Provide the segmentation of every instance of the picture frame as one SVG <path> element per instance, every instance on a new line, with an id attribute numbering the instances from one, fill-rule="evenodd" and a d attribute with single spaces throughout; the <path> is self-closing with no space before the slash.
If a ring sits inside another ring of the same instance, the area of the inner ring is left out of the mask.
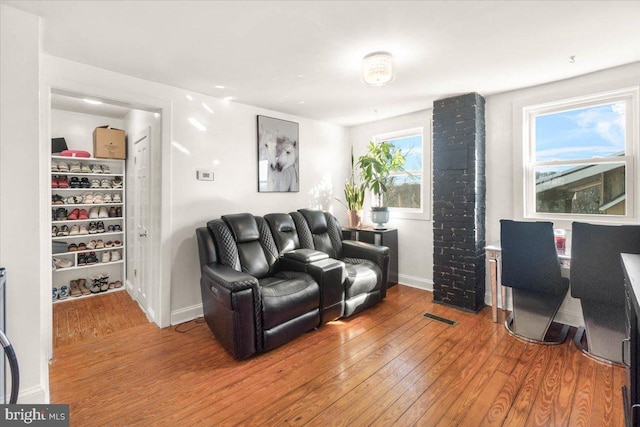
<path id="1" fill-rule="evenodd" d="M 258 115 L 257 119 L 258 163 L 258 192 L 299 192 L 299 123 Z"/>

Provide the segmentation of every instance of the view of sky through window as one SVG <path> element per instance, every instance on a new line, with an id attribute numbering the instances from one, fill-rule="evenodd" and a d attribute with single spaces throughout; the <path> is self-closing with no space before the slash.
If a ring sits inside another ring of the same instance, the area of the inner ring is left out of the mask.
<path id="1" fill-rule="evenodd" d="M 544 115 L 540 115 L 535 118 L 535 137 L 536 162 L 588 159 L 600 157 L 607 157 L 616 156 L 625 152 L 625 103 L 621 101 L 614 103 L 564 111 Z"/>

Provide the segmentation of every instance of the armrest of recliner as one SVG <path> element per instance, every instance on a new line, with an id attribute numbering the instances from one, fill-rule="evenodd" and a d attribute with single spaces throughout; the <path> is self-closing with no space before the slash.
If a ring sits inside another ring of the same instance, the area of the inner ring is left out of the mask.
<path id="1" fill-rule="evenodd" d="M 202 267 L 201 286 L 204 318 L 214 334 L 225 348 L 237 359 L 244 359 L 262 350 L 262 323 L 260 313 L 261 298 L 257 278 L 245 273 L 237 271 L 227 266 L 215 263 L 211 263 Z"/>
<path id="2" fill-rule="evenodd" d="M 328 254 L 320 251 L 309 249 L 297 249 L 284 253 L 282 256 L 283 258 L 303 263 L 309 263 L 318 261 L 324 259 L 328 259 Z"/>
<path id="3" fill-rule="evenodd" d="M 364 242 L 349 240 L 345 240 L 342 242 L 343 246 L 343 257 L 366 259 L 376 263 L 381 269 L 388 261 L 390 250 L 387 246 L 379 246 Z"/>

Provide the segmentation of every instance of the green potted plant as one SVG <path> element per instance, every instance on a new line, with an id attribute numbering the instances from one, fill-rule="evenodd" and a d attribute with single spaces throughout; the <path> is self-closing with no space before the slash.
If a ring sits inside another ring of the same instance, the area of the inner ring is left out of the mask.
<path id="1" fill-rule="evenodd" d="M 389 214 L 388 207 L 383 205 L 383 197 L 387 190 L 387 187 L 392 181 L 391 173 L 403 170 L 405 162 L 405 157 L 400 150 L 386 141 L 377 144 L 373 142 L 368 143 L 368 153 L 359 158 L 357 163 L 365 187 L 371 190 L 374 194 L 375 200 L 372 206 L 372 221 L 376 224 L 375 228 L 380 229 L 384 228 L 384 224 L 389 221 Z"/>
<path id="2" fill-rule="evenodd" d="M 361 183 L 357 183 L 356 174 L 354 168 L 354 161 L 353 146 L 351 149 L 351 172 L 349 178 L 345 184 L 344 192 L 346 204 L 340 200 L 336 199 L 347 208 L 348 220 L 348 226 L 351 228 L 356 228 L 361 225 L 362 217 L 362 211 L 364 203 L 365 191 L 365 185 Z"/>

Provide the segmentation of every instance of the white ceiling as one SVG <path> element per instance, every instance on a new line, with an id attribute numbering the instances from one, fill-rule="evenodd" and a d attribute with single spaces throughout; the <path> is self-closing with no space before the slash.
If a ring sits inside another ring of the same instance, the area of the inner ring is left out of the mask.
<path id="1" fill-rule="evenodd" d="M 232 95 L 234 101 L 319 120 L 352 125 L 431 107 L 434 99 L 474 91 L 485 95 L 557 80 L 640 60 L 640 1 L 254 1 L 0 1 L 5 4 L 43 17 L 43 48 L 46 53 L 63 58 L 221 98 Z M 360 82 L 360 60 L 368 53 L 380 50 L 390 51 L 396 59 L 396 81 L 387 87 L 368 87 Z M 574 54 L 575 64 L 568 61 Z"/>

